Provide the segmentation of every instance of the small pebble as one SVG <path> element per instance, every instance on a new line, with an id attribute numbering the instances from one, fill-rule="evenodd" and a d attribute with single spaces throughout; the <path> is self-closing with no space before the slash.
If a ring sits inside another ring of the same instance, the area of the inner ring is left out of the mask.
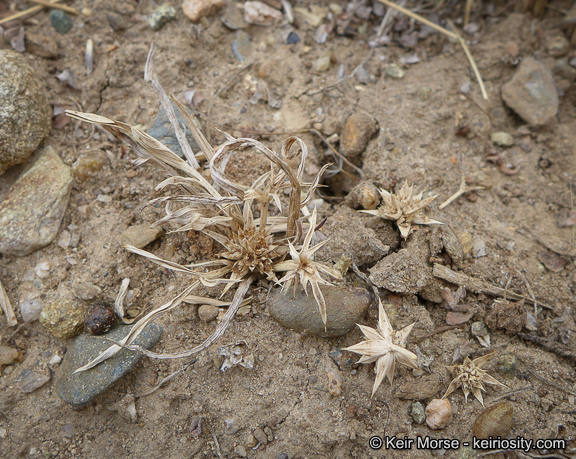
<path id="1" fill-rule="evenodd" d="M 148 18 L 147 22 L 150 27 L 154 30 L 160 30 L 163 26 L 174 18 L 176 14 L 176 11 L 174 7 L 170 5 L 164 4 L 157 8 Z"/>
<path id="2" fill-rule="evenodd" d="M 94 299 L 100 296 L 103 290 L 100 287 L 88 282 L 82 282 L 73 285 L 72 290 L 76 297 L 85 301 L 89 301 Z"/>
<path id="3" fill-rule="evenodd" d="M 84 325 L 85 309 L 76 301 L 62 298 L 47 305 L 42 311 L 39 318 L 41 324 L 54 336 L 59 339 L 68 339 L 73 337 L 80 333 Z"/>
<path id="4" fill-rule="evenodd" d="M 286 44 L 290 45 L 293 44 L 299 43 L 301 40 L 299 36 L 296 32 L 292 31 L 288 34 L 288 35 L 286 39 Z"/>
<path id="5" fill-rule="evenodd" d="M 433 399 L 427 406 L 425 411 L 426 415 L 426 424 L 432 429 L 436 430 L 444 428 L 449 425 L 452 420 L 452 410 L 451 405 L 448 399 Z"/>
<path id="6" fill-rule="evenodd" d="M 484 240 L 478 238 L 474 238 L 472 241 L 472 256 L 475 258 L 480 258 L 486 256 L 486 245 Z"/>
<path id="7" fill-rule="evenodd" d="M 341 371 L 351 370 L 355 364 L 355 359 L 353 358 L 353 354 L 348 351 L 344 351 L 341 349 L 337 348 L 329 353 L 329 357 L 333 360 Z"/>
<path id="8" fill-rule="evenodd" d="M 282 13 L 276 9 L 262 2 L 256 1 L 248 1 L 244 3 L 244 20 L 249 24 L 264 26 L 272 26 L 282 20 Z"/>
<path id="9" fill-rule="evenodd" d="M 223 6 L 225 2 L 222 0 L 184 0 L 182 4 L 182 8 L 184 13 L 192 22 L 196 22 L 200 21 L 204 17 L 206 17 L 214 13 Z"/>
<path id="10" fill-rule="evenodd" d="M 366 181 L 362 181 L 352 189 L 346 198 L 346 203 L 355 209 L 360 210 L 364 209 L 367 210 L 372 210 L 378 207 L 380 200 L 380 195 L 378 189 L 372 182 Z"/>
<path id="11" fill-rule="evenodd" d="M 570 47 L 570 42 L 561 34 L 559 34 L 554 36 L 547 40 L 545 44 L 548 54 L 554 57 L 561 57 L 565 56 L 568 52 Z"/>
<path id="12" fill-rule="evenodd" d="M 392 78 L 397 79 L 401 79 L 405 76 L 406 72 L 396 64 L 392 63 L 386 67 L 386 75 Z"/>
<path id="13" fill-rule="evenodd" d="M 512 135 L 508 133 L 504 132 L 495 132 L 491 134 L 491 141 L 495 144 L 500 146 L 509 147 L 514 145 L 514 139 Z"/>
<path id="14" fill-rule="evenodd" d="M 411 415 L 415 423 L 420 424 L 422 424 L 426 419 L 425 409 L 424 409 L 423 405 L 419 402 L 415 402 L 411 404 L 410 416 Z"/>
<path id="15" fill-rule="evenodd" d="M 5 428 L 1 427 L 0 428 L 0 438 L 3 439 L 6 437 L 7 431 Z"/>
<path id="16" fill-rule="evenodd" d="M 84 324 L 86 330 L 93 335 L 101 335 L 108 332 L 117 321 L 118 319 L 113 309 L 101 303 L 97 303 L 90 308 L 85 317 Z"/>
<path id="17" fill-rule="evenodd" d="M 205 322 L 209 322 L 214 320 L 217 318 L 220 311 L 218 307 L 210 305 L 201 305 L 198 310 L 198 314 L 201 320 Z"/>
<path id="18" fill-rule="evenodd" d="M 253 432 L 254 437 L 260 444 L 265 445 L 269 442 L 266 435 L 262 428 L 258 427 Z"/>
<path id="19" fill-rule="evenodd" d="M 341 394 L 342 390 L 342 379 L 338 371 L 334 369 L 327 370 L 328 382 L 328 389 L 329 393 L 333 396 L 337 396 Z"/>
<path id="20" fill-rule="evenodd" d="M 60 364 L 62 360 L 62 357 L 57 354 L 54 354 L 50 359 L 48 363 L 49 363 L 50 366 L 56 366 Z"/>
<path id="21" fill-rule="evenodd" d="M 131 245 L 141 249 L 143 248 L 155 240 L 161 235 L 163 231 L 161 227 L 151 228 L 149 224 L 144 224 L 142 225 L 133 225 L 124 231 L 121 236 L 121 244 L 124 246 Z"/>
<path id="22" fill-rule="evenodd" d="M 326 17 L 328 12 L 328 10 L 324 7 L 311 3 L 305 6 L 300 6 L 294 7 L 294 11 L 297 15 L 297 19 L 311 26 L 312 27 L 316 27 L 320 26 Z M 338 13 L 334 13 L 334 9 L 332 12 L 335 14 L 340 14 Z M 332 4 L 331 7 L 336 4 Z"/>
<path id="23" fill-rule="evenodd" d="M 267 302 L 270 314 L 276 322 L 286 328 L 302 333 L 325 337 L 333 337 L 345 335 L 354 328 L 356 323 L 360 323 L 370 303 L 370 294 L 365 289 L 340 286 L 322 286 L 321 289 L 327 305 L 327 319 L 326 330 L 313 295 L 307 295 L 302 288 L 296 289 L 296 295 L 293 294 L 293 288 L 283 294 L 279 289 L 272 289 L 268 295 Z"/>
<path id="24" fill-rule="evenodd" d="M 27 323 L 32 322 L 38 319 L 43 308 L 43 302 L 39 299 L 30 299 L 22 302 L 20 309 L 23 321 Z"/>
<path id="25" fill-rule="evenodd" d="M 485 323 L 481 321 L 477 321 L 472 324 L 470 330 L 472 335 L 476 337 L 482 346 L 487 347 L 490 345 L 490 337 L 488 329 Z"/>
<path id="26" fill-rule="evenodd" d="M 236 38 L 232 44 L 232 50 L 234 55 L 238 61 L 242 62 L 248 57 L 252 54 L 252 43 L 249 35 L 243 31 L 239 30 L 236 34 Z"/>
<path id="27" fill-rule="evenodd" d="M 320 73 L 327 71 L 330 66 L 330 63 L 331 59 L 330 55 L 325 55 L 318 58 L 313 62 L 312 67 L 315 72 Z"/>
<path id="28" fill-rule="evenodd" d="M 239 457 L 243 458 L 247 457 L 247 454 L 245 448 L 241 445 L 238 445 L 234 447 L 234 452 L 238 458 Z"/>
<path id="29" fill-rule="evenodd" d="M 100 194 L 96 197 L 99 202 L 107 204 L 107 203 L 111 203 L 113 199 L 111 195 L 104 194 Z"/>
<path id="30" fill-rule="evenodd" d="M 228 2 L 224 10 L 220 19 L 223 24 L 227 27 L 232 30 L 244 29 L 247 25 L 245 21 L 242 13 L 238 7 L 236 3 Z"/>
<path id="31" fill-rule="evenodd" d="M 126 26 L 123 16 L 114 12 L 109 12 L 106 14 L 106 18 L 111 28 L 116 32 L 123 30 L 127 27 Z"/>
<path id="32" fill-rule="evenodd" d="M 376 119 L 370 114 L 362 112 L 356 112 L 347 118 L 340 140 L 341 153 L 348 158 L 353 158 L 362 154 L 366 148 L 369 141 L 375 136 L 379 129 L 379 125 Z"/>
<path id="33" fill-rule="evenodd" d="M 513 378 L 516 376 L 517 368 L 517 359 L 515 355 L 511 354 L 505 354 L 507 355 L 502 355 L 496 363 L 495 370 L 504 376 L 508 378 Z"/>
<path id="34" fill-rule="evenodd" d="M 63 35 L 70 31 L 73 26 L 73 21 L 69 15 L 65 12 L 57 9 L 52 9 L 49 15 L 50 21 L 55 30 L 60 34 Z"/>
<path id="35" fill-rule="evenodd" d="M 12 363 L 13 362 L 18 358 L 18 354 L 19 354 L 17 350 L 9 347 L 0 345 L 0 367 L 3 365 L 7 365 Z"/>
<path id="36" fill-rule="evenodd" d="M 468 94 L 471 92 L 472 88 L 471 82 L 469 81 L 467 81 L 461 85 L 459 89 L 463 94 Z"/>
<path id="37" fill-rule="evenodd" d="M 474 424 L 472 430 L 474 436 L 481 439 L 487 439 L 491 437 L 495 438 L 499 437 L 506 438 L 511 431 L 513 422 L 513 405 L 509 402 L 502 402 L 486 409 L 479 415 Z"/>
<path id="38" fill-rule="evenodd" d="M 34 391 L 42 386 L 50 380 L 50 376 L 36 372 L 31 370 L 25 369 L 19 376 L 17 381 L 17 385 L 21 392 L 25 393 L 29 393 Z"/>

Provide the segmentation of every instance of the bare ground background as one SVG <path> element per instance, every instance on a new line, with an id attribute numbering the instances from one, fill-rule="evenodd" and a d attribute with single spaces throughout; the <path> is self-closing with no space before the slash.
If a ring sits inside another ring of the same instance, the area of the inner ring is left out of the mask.
<path id="1" fill-rule="evenodd" d="M 388 189 L 406 179 L 420 190 L 439 194 L 429 215 L 450 225 L 456 235 L 485 241 L 486 257 L 466 256 L 457 270 L 505 288 L 530 296 L 520 271 L 537 297 L 554 308 L 538 313 L 538 335 L 569 350 L 567 358 L 499 329 L 490 333 L 497 355 L 487 368 L 509 388 L 488 389 L 485 400 L 488 407 L 507 392 L 522 389 L 507 397 L 514 407 L 513 437 L 554 438 L 560 423 L 573 435 L 576 422 L 574 355 L 574 226 L 558 226 L 572 212 L 576 146 L 574 70 L 553 73 L 561 96 L 556 120 L 541 128 L 530 128 L 501 102 L 500 89 L 516 71 L 507 54 L 511 41 L 517 45 L 520 58 L 535 57 L 552 69 L 567 63 L 570 56 L 552 57 L 546 50 L 546 41 L 553 37 L 570 2 L 553 1 L 540 19 L 505 2 L 477 2 L 471 19 L 480 26 L 472 52 L 486 83 L 490 100 L 483 100 L 461 48 L 437 34 L 418 40 L 413 49 L 403 48 L 396 42 L 372 50 L 368 45 L 381 18 L 353 19 L 349 36 L 331 34 L 322 46 L 313 40 L 314 29 L 296 15 L 295 29 L 302 42 L 286 46 L 282 28 L 249 26 L 251 55 L 240 64 L 231 50 L 237 35 L 222 24 L 219 12 L 193 26 L 175 1 L 176 19 L 154 32 L 143 19 L 158 6 L 152 2 L 78 1 L 69 4 L 77 9 L 90 8 L 93 14 L 74 18 L 75 26 L 66 36 L 57 35 L 44 11 L 25 23 L 26 32 L 40 34 L 57 47 L 57 56 L 49 59 L 27 51 L 26 57 L 44 83 L 51 102 L 150 128 L 158 111 L 157 98 L 142 76 L 150 41 L 159 44 L 154 70 L 163 86 L 177 95 L 192 86 L 206 98 L 198 107 L 205 127 L 216 145 L 225 139 L 213 126 L 219 126 L 236 136 L 257 132 L 291 132 L 314 127 L 326 137 L 341 133 L 349 114 L 366 111 L 378 120 L 379 130 L 357 162 L 370 182 Z M 56 395 L 51 381 L 29 395 L 20 393 L 16 379 L 24 368 L 48 373 L 48 360 L 72 342 L 54 339 L 37 321 L 15 329 L 0 321 L 2 344 L 21 350 L 21 361 L 3 368 L 0 378 L 0 426 L 6 431 L 0 442 L 2 457 L 213 457 L 218 453 L 210 431 L 217 437 L 223 458 L 245 453 L 248 457 L 333 458 L 383 456 L 367 447 L 371 435 L 395 435 L 467 438 L 482 407 L 477 401 L 465 403 L 460 390 L 450 396 L 454 411 L 453 423 L 439 433 L 414 423 L 408 411 L 412 401 L 397 398 L 398 386 L 418 378 L 401 367 L 392 386 L 384 383 L 372 400 L 373 365 L 348 366 L 341 370 L 342 392 L 338 397 L 329 395 L 327 372 L 334 364 L 328 353 L 361 340 L 359 329 L 340 339 L 305 337 L 284 329 L 267 314 L 265 285 L 255 287 L 251 313 L 235 319 L 219 345 L 245 340 L 256 358 L 254 370 L 218 371 L 217 345 L 198 356 L 198 362 L 153 395 L 136 399 L 137 419 L 132 422 L 121 404 L 127 395 L 144 393 L 185 362 L 142 359 L 134 371 L 84 409 L 74 410 Z M 52 244 L 25 257 L 2 256 L 0 272 L 5 287 L 16 308 L 25 299 L 37 297 L 46 303 L 83 281 L 101 286 L 104 299 L 113 300 L 123 277 L 130 277 L 135 293 L 133 304 L 143 309 L 162 304 L 186 285 L 186 280 L 121 249 L 120 234 L 131 224 L 152 222 L 161 215 L 162 208 L 138 209 L 157 194 L 153 187 L 165 177 L 151 166 L 131 167 L 132 152 L 96 132 L 87 143 L 89 128 L 74 122 L 53 131 L 47 140 L 70 166 L 85 152 L 106 158 L 88 177 L 77 176 L 61 229 L 76 225 L 81 242 L 75 250 Z M 449 330 L 418 342 L 413 340 L 446 325 L 446 309 L 417 295 L 380 292 L 384 301 L 393 305 L 396 329 L 418 320 L 408 346 L 434 358 L 431 368 L 441 382 L 436 399 L 446 390 L 451 377 L 445 369 L 460 346 L 481 349 L 468 324 L 483 318 L 492 309 L 493 297 L 470 293 L 467 300 L 478 308 L 464 329 Z M 343 199 L 358 182 L 353 171 L 328 179 L 321 215 L 328 218 L 323 233 L 336 238 L 332 246 L 346 249 L 346 236 L 338 228 L 370 228 L 376 237 L 389 237 L 391 224 L 351 210 Z M 185 306 L 160 319 L 165 331 L 156 350 L 176 350 L 192 347 L 211 333 L 216 324 L 200 322 L 194 306 Z M 193 234 L 163 235 L 147 249 L 177 262 L 201 260 L 215 248 L 211 241 Z M 317 135 L 302 132 L 316 167 L 333 160 Z M 507 380 L 493 370 L 496 359 L 506 353 L 519 358 L 517 376 Z M 470 183 L 486 189 L 462 197 L 440 212 L 438 205 L 458 189 L 463 173 Z M 261 78 L 282 102 L 278 109 L 264 102 L 249 103 Z M 363 61 L 370 77 L 364 83 L 353 77 L 329 89 L 315 91 L 335 83 L 340 65 L 348 76 Z M 490 133 L 503 130 L 515 136 L 517 145 L 504 150 L 490 142 Z M 561 256 L 543 245 L 557 249 L 569 263 L 556 273 L 543 266 L 542 255 Z M 84 70 L 84 51 L 87 38 L 95 42 L 95 70 L 87 77 Z M 509 176 L 486 157 L 499 153 L 519 172 Z M 75 73 L 81 89 L 74 90 L 54 77 L 67 68 Z M 113 32 L 105 14 L 116 11 L 125 21 L 125 29 Z M 453 2 L 439 15 L 457 19 L 463 16 L 463 3 Z M 50 264 L 49 276 L 42 279 L 25 275 L 42 261 Z M 259 448 L 252 432 L 258 427 L 272 434 L 272 440 Z M 366 273 L 379 260 L 364 252 L 356 261 Z M 17 166 L 1 177 L 2 194 L 23 168 Z M 402 79 L 390 78 L 384 70 L 393 62 L 407 71 Z M 433 228 L 419 227 L 411 238 L 426 241 L 435 234 Z M 315 72 L 314 61 L 323 56 L 332 56 L 327 71 Z M 276 149 L 286 135 L 256 135 Z M 256 159 L 237 164 L 239 177 L 249 173 Z M 336 262 L 342 253 L 328 247 L 320 257 Z M 202 434 L 194 436 L 190 427 L 196 417 L 203 417 Z M 402 66 L 400 59 L 415 53 L 421 58 L 417 64 Z M 374 327 L 378 311 L 373 305 L 363 323 Z M 430 457 L 430 452 L 411 450 L 405 457 Z M 473 84 L 469 95 L 459 90 L 468 80 Z M 445 457 L 469 457 L 458 451 L 445 453 Z M 100 194 L 112 195 L 112 202 L 99 202 Z M 80 262 L 70 266 L 65 257 L 72 256 Z M 393 252 L 400 248 L 399 237 L 390 247 Z M 359 278 L 349 273 L 348 282 L 359 283 Z"/>

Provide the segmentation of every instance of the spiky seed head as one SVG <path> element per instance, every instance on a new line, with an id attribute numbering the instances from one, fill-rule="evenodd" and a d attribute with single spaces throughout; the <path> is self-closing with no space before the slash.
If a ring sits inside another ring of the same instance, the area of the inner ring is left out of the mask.
<path id="1" fill-rule="evenodd" d="M 277 246 L 273 244 L 273 236 L 265 231 L 254 228 L 240 229 L 236 231 L 232 231 L 226 244 L 227 251 L 221 253 L 220 256 L 233 262 L 232 270 L 236 274 L 237 278 L 242 278 L 245 274 L 255 272 L 265 275 L 269 278 L 275 278 L 273 266 L 274 259 L 278 257 Z"/>

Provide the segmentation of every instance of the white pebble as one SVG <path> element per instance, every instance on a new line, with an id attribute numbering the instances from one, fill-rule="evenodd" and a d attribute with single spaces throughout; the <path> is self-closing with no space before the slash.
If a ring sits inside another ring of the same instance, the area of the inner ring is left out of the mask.
<path id="1" fill-rule="evenodd" d="M 41 312 L 43 308 L 43 305 L 40 299 L 29 299 L 22 302 L 20 308 L 22 317 L 24 322 L 32 322 L 38 319 Z"/>
<path id="2" fill-rule="evenodd" d="M 36 276 L 40 278 L 44 278 L 48 276 L 49 274 L 50 266 L 48 262 L 41 262 L 34 268 Z"/>
<path id="3" fill-rule="evenodd" d="M 54 366 L 59 365 L 62 360 L 62 356 L 61 358 L 57 353 L 50 358 L 49 362 L 49 365 Z"/>

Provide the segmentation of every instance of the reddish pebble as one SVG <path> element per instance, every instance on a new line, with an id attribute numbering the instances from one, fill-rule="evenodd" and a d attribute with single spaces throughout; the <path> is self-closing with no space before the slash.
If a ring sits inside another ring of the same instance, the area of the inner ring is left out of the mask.
<path id="1" fill-rule="evenodd" d="M 451 405 L 448 399 L 434 399 L 426 406 L 426 422 L 429 427 L 434 430 L 441 429 L 449 425 L 452 420 L 452 410 Z"/>

